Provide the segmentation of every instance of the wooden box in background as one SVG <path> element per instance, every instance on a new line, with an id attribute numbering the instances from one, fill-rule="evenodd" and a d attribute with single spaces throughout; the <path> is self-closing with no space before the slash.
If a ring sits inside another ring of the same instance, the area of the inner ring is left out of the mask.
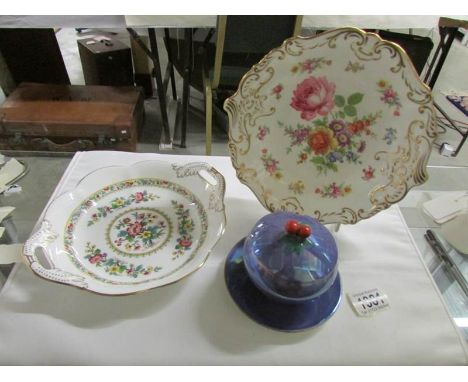
<path id="1" fill-rule="evenodd" d="M 105 38 L 98 40 L 91 38 L 78 40 L 78 47 L 86 86 L 88 85 L 125 86 L 130 86 L 134 85 L 132 58 L 131 50 L 123 43 L 116 39 Z"/>

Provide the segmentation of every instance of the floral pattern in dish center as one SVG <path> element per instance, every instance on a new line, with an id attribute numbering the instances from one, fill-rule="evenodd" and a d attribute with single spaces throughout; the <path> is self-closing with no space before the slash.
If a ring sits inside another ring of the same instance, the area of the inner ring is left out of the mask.
<path id="1" fill-rule="evenodd" d="M 150 252 L 153 252 L 165 245 L 169 239 L 172 233 L 172 229 L 170 220 L 165 214 L 158 210 L 154 209 L 145 208 L 143 209 L 131 209 L 126 211 L 115 218 L 109 225 L 107 235 L 107 240 L 110 246 L 118 253 L 125 255 L 133 256 L 144 255 Z"/>

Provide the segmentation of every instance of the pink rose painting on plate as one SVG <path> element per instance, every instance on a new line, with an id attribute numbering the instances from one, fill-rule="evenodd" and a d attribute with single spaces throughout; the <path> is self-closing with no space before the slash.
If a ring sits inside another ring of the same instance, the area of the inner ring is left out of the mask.
<path id="1" fill-rule="evenodd" d="M 334 95 L 336 87 L 334 83 L 330 82 L 324 77 L 318 77 L 318 78 L 311 76 L 299 84 L 293 94 L 291 105 L 293 108 L 301 112 L 301 118 L 307 121 L 309 121 L 318 115 L 323 116 L 327 115 L 334 107 Z"/>

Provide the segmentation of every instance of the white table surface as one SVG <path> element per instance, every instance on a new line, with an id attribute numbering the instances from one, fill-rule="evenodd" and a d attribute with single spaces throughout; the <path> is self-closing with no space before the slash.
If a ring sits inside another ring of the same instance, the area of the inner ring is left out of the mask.
<path id="1" fill-rule="evenodd" d="M 36 276 L 24 264 L 17 264 L 0 294 L 0 364 L 87 364 L 190 365 L 289 365 L 424 364 L 428 365 L 468 364 L 468 356 L 463 339 L 448 314 L 439 292 L 426 269 L 399 210 L 396 206 L 353 226 L 344 226 L 335 234 L 340 256 L 339 267 L 343 288 L 343 300 L 335 315 L 322 326 L 300 333 L 283 333 L 263 327 L 249 319 L 233 302 L 224 284 L 223 272 L 226 255 L 235 243 L 248 232 L 256 221 L 266 212 L 248 188 L 237 180 L 229 158 L 105 152 L 76 153 L 54 195 L 70 190 L 86 173 L 104 165 L 127 165 L 141 160 L 161 159 L 176 163 L 202 160 L 210 163 L 223 173 L 227 182 L 226 198 L 227 230 L 203 268 L 176 284 L 132 296 L 116 297 L 100 296 L 71 287 L 48 282 Z M 363 291 L 377 286 L 389 296 L 390 308 L 370 318 L 357 317 L 345 297 L 346 293 Z"/>

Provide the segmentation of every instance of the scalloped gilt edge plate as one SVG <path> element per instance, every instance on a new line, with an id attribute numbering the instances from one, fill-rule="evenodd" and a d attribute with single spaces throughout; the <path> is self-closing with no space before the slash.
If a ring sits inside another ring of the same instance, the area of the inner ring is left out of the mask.
<path id="1" fill-rule="evenodd" d="M 51 203 L 46 212 L 40 228 L 25 244 L 24 254 L 34 272 L 45 279 L 75 286 L 94 292 L 107 295 L 127 295 L 173 283 L 194 272 L 204 264 L 211 250 L 224 232 L 226 222 L 224 204 L 225 180 L 219 172 L 206 163 L 191 163 L 181 166 L 161 161 L 152 160 L 137 163 L 127 167 L 119 166 L 104 168 L 91 173 L 82 179 L 75 189 L 60 196 Z M 35 250 L 41 247 L 47 262 L 39 261 Z"/>
<path id="2" fill-rule="evenodd" d="M 310 215 L 323 223 L 354 223 L 372 216 L 402 199 L 412 187 L 424 183 L 427 179 L 426 167 L 436 135 L 435 116 L 431 91 L 421 80 L 404 50 L 396 44 L 382 40 L 378 35 L 353 28 L 342 28 L 311 37 L 299 37 L 288 39 L 278 48 L 271 51 L 243 77 L 236 93 L 225 101 L 224 107 L 229 117 L 229 152 L 238 178 L 253 191 L 264 207 L 273 212 L 280 210 Z"/>

